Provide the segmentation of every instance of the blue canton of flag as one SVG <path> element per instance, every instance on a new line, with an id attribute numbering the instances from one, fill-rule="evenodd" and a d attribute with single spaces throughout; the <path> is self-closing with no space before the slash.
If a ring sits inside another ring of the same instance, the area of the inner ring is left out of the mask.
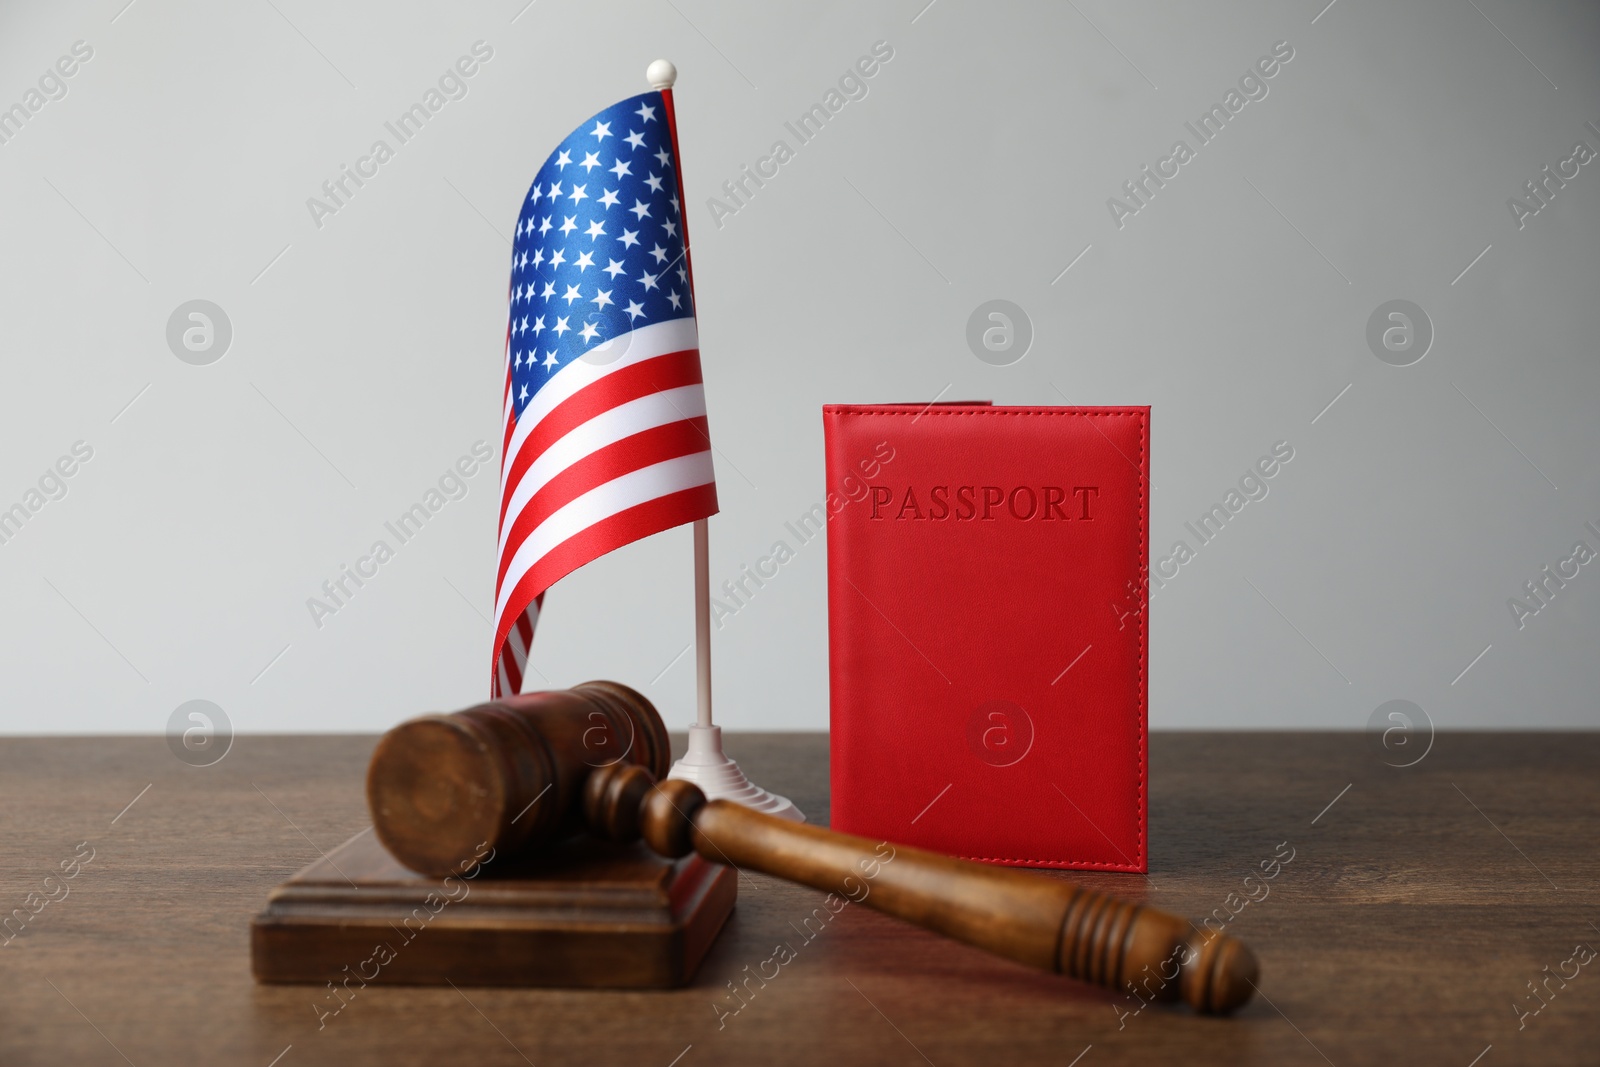
<path id="1" fill-rule="evenodd" d="M 518 415 L 558 369 L 637 328 L 693 314 L 671 139 L 660 92 L 649 92 L 614 105 L 572 134 L 541 168 L 523 204 L 513 247 L 509 331 L 513 401 Z M 602 362 L 609 354 L 603 348 L 590 358 Z"/>

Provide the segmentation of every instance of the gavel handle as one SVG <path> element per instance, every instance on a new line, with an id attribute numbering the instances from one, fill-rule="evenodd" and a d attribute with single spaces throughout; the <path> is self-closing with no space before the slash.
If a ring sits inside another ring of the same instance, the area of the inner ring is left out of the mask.
<path id="1" fill-rule="evenodd" d="M 1176 916 L 1033 873 L 971 862 L 908 846 L 883 843 L 769 816 L 726 800 L 707 801 L 692 783 L 668 780 L 640 797 L 610 796 L 638 813 L 637 828 L 654 850 L 667 855 L 686 855 L 691 849 L 708 860 L 762 872 L 822 890 L 1021 963 L 1150 1000 L 1183 1000 L 1202 1012 L 1228 1013 L 1251 998 L 1259 968 L 1248 946 L 1223 934 L 1202 931 Z"/>

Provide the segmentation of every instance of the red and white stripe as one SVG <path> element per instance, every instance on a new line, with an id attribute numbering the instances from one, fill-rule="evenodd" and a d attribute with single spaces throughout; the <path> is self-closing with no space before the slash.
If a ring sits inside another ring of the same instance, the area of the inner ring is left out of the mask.
<path id="1" fill-rule="evenodd" d="M 684 317 L 650 325 L 619 337 L 608 348 L 626 347 L 623 355 L 606 364 L 577 359 L 562 367 L 531 399 L 519 418 L 515 413 L 507 364 L 492 689 L 495 697 L 519 693 L 544 592 L 563 576 L 606 553 L 645 536 L 714 514 L 717 506 L 695 321 Z"/>

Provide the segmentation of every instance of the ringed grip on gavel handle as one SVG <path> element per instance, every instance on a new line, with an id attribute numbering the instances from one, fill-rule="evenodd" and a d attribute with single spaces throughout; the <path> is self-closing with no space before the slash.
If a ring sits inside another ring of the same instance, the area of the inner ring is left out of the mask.
<path id="1" fill-rule="evenodd" d="M 1246 945 L 1221 933 L 1206 934 L 1176 916 L 1033 873 L 987 865 L 778 819 L 726 800 L 709 801 L 692 782 L 664 781 L 670 748 L 664 725 L 647 698 L 615 682 L 589 682 L 569 690 L 518 695 L 448 715 L 429 715 L 394 727 L 379 741 L 370 765 L 366 789 L 377 838 L 399 862 L 424 874 L 445 877 L 490 845 L 498 855 L 512 856 L 584 830 L 616 841 L 642 838 L 656 853 L 675 858 L 695 852 L 707 860 L 751 869 L 827 891 L 1018 962 L 1154 1001 L 1182 1000 L 1202 1012 L 1225 1014 L 1250 1000 L 1259 970 Z"/>
<path id="2" fill-rule="evenodd" d="M 618 764 L 590 772 L 584 791 L 584 809 L 591 832 L 613 840 L 643 839 L 655 852 L 674 858 L 694 852 L 707 860 L 758 871 L 832 893 L 1005 958 L 1121 992 L 1130 987 L 1150 1000 L 1185 1002 L 1204 1013 L 1225 1014 L 1246 1003 L 1253 994 L 1259 965 L 1247 945 L 1223 934 L 1204 935 L 1182 918 L 1037 874 L 980 864 L 904 845 L 893 845 L 770 816 L 727 800 L 708 800 L 695 784 L 674 779 L 658 784 L 651 772 L 637 765 Z"/>

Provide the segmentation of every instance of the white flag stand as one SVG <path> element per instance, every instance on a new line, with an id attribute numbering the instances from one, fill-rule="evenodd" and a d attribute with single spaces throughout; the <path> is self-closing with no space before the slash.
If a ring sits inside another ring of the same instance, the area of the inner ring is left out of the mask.
<path id="1" fill-rule="evenodd" d="M 727 799 L 765 813 L 803 822 L 806 818 L 791 801 L 753 784 L 739 767 L 723 750 L 721 730 L 712 721 L 710 637 L 711 628 L 708 522 L 702 518 L 694 523 L 695 612 L 696 618 L 695 643 L 697 674 L 697 721 L 690 727 L 687 754 L 673 765 L 668 778 L 693 782 L 711 799 Z M 646 75 L 653 88 L 663 93 L 675 154 L 679 156 L 671 92 L 677 76 L 675 65 L 665 59 L 651 62 Z M 686 264 L 693 290 L 692 264 L 688 262 L 687 205 L 680 172 L 678 180 Z"/>

